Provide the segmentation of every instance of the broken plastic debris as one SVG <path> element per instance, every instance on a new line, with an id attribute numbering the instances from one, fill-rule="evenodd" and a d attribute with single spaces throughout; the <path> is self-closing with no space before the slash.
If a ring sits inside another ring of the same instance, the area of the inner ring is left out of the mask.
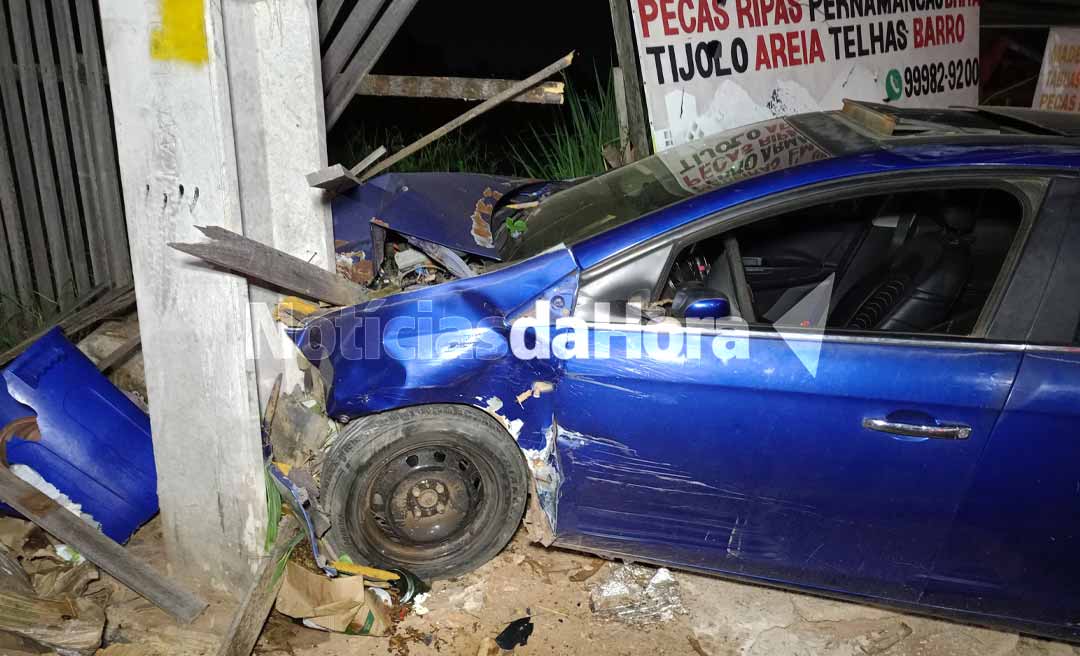
<path id="1" fill-rule="evenodd" d="M 527 645 L 528 639 L 531 635 L 534 629 L 534 625 L 530 617 L 527 616 L 513 621 L 494 639 L 499 648 L 505 651 L 513 650 L 515 647 Z"/>
<path id="2" fill-rule="evenodd" d="M 74 565 L 78 565 L 85 562 L 85 558 L 76 550 L 70 546 L 65 544 L 60 544 L 55 547 L 55 550 L 58 556 L 63 560 Z"/>
<path id="3" fill-rule="evenodd" d="M 484 585 L 481 583 L 476 583 L 450 595 L 448 600 L 451 607 L 460 608 L 468 613 L 476 613 L 484 607 Z"/>
<path id="4" fill-rule="evenodd" d="M 667 568 L 654 569 L 638 565 L 620 565 L 612 568 L 609 574 L 593 588 L 590 594 L 590 608 L 598 615 L 630 624 L 639 625 L 671 620 L 677 614 L 685 614 L 678 582 Z"/>
<path id="5" fill-rule="evenodd" d="M 37 489 L 70 512 L 78 516 L 96 529 L 101 530 L 101 525 L 89 514 L 82 512 L 82 506 L 72 500 L 57 488 L 42 477 L 37 471 L 30 467 L 22 464 L 15 464 L 10 467 L 11 472 L 24 481 Z"/>

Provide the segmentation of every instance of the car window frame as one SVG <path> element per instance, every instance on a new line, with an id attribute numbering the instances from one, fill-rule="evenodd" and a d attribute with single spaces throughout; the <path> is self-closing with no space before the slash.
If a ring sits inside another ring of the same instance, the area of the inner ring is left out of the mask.
<path id="1" fill-rule="evenodd" d="M 1037 305 L 1025 343 L 1035 347 L 1044 347 L 1054 349 L 1080 347 L 1080 295 L 1076 292 L 1080 279 L 1080 220 L 1080 178 L 1060 176 L 1053 180 L 1047 195 L 1044 209 L 1056 211 L 1062 232 L 1056 244 L 1056 254 L 1044 269 L 1046 283 Z"/>
<path id="2" fill-rule="evenodd" d="M 824 334 L 835 339 L 904 340 L 916 339 L 925 342 L 987 343 L 994 318 L 1013 282 L 1012 278 L 1040 212 L 1052 178 L 1068 176 L 1059 169 L 1036 167 L 995 167 L 991 170 L 965 166 L 945 169 L 864 175 L 816 184 L 749 201 L 697 219 L 681 227 L 614 255 L 582 272 L 579 293 L 602 286 L 607 278 L 609 287 L 618 287 L 609 282 L 643 262 L 655 260 L 657 256 L 666 252 L 660 275 L 648 285 L 648 300 L 654 301 L 658 299 L 676 258 L 688 245 L 764 220 L 826 202 L 881 194 L 944 188 L 996 188 L 1013 194 L 1021 205 L 1023 214 L 1012 244 L 972 332 L 967 335 L 922 332 L 918 333 L 830 328 Z M 756 335 L 776 335 L 774 328 L 769 324 L 751 323 L 746 328 Z M 1022 343 L 1026 335 L 1013 334 L 1005 338 L 995 337 L 994 343 Z M 587 302 L 582 318 L 591 321 Z"/>

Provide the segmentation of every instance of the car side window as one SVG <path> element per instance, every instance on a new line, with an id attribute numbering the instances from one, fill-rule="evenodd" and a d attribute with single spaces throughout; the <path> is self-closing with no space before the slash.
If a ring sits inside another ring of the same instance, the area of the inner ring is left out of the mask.
<path id="1" fill-rule="evenodd" d="M 970 335 L 991 294 L 1024 219 L 1024 206 L 1012 193 L 996 188 L 961 188 L 872 195 L 821 204 L 770 217 L 687 246 L 676 258 L 657 302 L 664 315 L 682 320 L 707 318 L 710 312 L 740 317 L 753 325 L 817 327 L 823 315 L 828 328 L 843 330 Z"/>

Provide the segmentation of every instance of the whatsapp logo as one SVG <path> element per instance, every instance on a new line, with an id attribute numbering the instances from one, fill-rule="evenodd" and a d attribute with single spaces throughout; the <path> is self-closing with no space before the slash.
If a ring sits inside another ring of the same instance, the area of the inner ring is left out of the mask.
<path id="1" fill-rule="evenodd" d="M 888 72 L 885 80 L 886 94 L 887 100 L 892 101 L 900 99 L 902 95 L 902 78 L 898 69 L 893 69 Z"/>

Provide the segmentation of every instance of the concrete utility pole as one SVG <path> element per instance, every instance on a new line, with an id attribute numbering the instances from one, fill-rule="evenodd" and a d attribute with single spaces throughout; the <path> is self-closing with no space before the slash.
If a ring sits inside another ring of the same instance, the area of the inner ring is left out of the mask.
<path id="1" fill-rule="evenodd" d="M 166 246 L 167 242 L 200 241 L 195 225 L 219 225 L 325 267 L 333 266 L 329 211 L 303 176 L 326 165 L 316 0 L 100 0 L 101 14 L 142 337 L 165 540 L 172 565 L 217 587 L 237 590 L 250 579 L 263 542 L 266 514 L 259 430 L 260 401 L 279 372 L 286 373 L 285 392 L 299 381 L 294 352 L 281 333 L 265 333 L 267 314 L 257 303 L 273 303 L 273 295 L 251 287 L 241 278 L 210 268 Z"/>

